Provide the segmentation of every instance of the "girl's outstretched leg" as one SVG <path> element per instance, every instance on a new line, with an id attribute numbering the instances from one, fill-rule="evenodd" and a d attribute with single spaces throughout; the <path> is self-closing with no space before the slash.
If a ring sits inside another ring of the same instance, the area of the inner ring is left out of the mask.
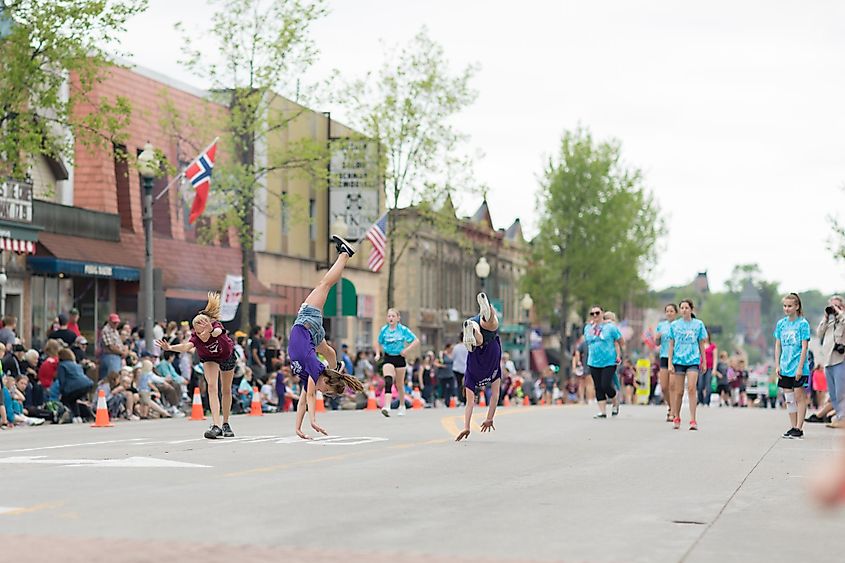
<path id="1" fill-rule="evenodd" d="M 305 303 L 321 310 L 326 302 L 330 288 L 341 280 L 342 273 L 349 259 L 354 255 L 355 251 L 351 244 L 339 237 L 333 235 L 332 239 L 336 244 L 339 254 L 335 262 L 308 297 L 306 298 Z"/>

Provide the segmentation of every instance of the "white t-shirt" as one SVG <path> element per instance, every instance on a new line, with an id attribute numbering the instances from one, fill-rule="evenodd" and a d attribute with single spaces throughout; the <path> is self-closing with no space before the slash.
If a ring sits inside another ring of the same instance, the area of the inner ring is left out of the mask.
<path id="1" fill-rule="evenodd" d="M 463 374 L 466 372 L 468 351 L 465 345 L 461 341 L 453 347 L 453 363 L 452 368 L 454 372 Z"/>

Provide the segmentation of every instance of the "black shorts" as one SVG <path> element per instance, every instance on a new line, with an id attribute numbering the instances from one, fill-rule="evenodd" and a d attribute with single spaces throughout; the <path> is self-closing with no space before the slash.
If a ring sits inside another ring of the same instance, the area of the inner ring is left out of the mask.
<path id="1" fill-rule="evenodd" d="M 395 355 L 385 354 L 384 359 L 384 364 L 390 364 L 398 368 L 405 368 L 407 364 L 404 356 L 399 355 Z"/>
<path id="2" fill-rule="evenodd" d="M 659 367 L 662 369 L 668 369 L 669 366 L 668 361 L 668 357 L 660 357 L 659 360 Z"/>
<path id="3" fill-rule="evenodd" d="M 778 383 L 778 387 L 785 389 L 793 389 L 808 386 L 809 378 L 807 375 L 803 375 L 803 376 L 797 379 L 797 381 L 795 377 L 787 376 L 779 376 Z"/>
<path id="4" fill-rule="evenodd" d="M 680 375 L 685 375 L 689 371 L 700 371 L 700 364 L 691 365 L 673 364 L 674 368 L 675 374 Z"/>
<path id="5" fill-rule="evenodd" d="M 222 361 L 216 360 L 200 360 L 203 362 L 213 362 L 218 364 L 221 372 L 233 371 L 236 367 L 237 361 L 236 353 L 233 352 L 231 356 L 227 359 Z"/>

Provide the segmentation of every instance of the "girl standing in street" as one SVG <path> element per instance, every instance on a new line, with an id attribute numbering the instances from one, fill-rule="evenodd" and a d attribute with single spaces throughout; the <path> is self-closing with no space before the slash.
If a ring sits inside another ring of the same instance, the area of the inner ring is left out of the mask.
<path id="1" fill-rule="evenodd" d="M 488 407 L 487 417 L 481 425 L 481 433 L 495 430 L 493 421 L 501 388 L 501 360 L 502 354 L 498 331 L 499 324 L 497 315 L 490 303 L 484 292 L 477 294 L 477 300 L 481 313 L 463 322 L 463 341 L 469 351 L 464 381 L 466 397 L 465 424 L 464 430 L 456 436 L 456 442 L 469 437 L 476 393 L 483 393 L 486 386 L 491 384 L 492 392 Z"/>
<path id="2" fill-rule="evenodd" d="M 810 325 L 803 315 L 800 297 L 795 293 L 790 293 L 783 298 L 783 309 L 786 316 L 777 322 L 773 335 L 775 339 L 775 365 L 777 366 L 778 386 L 784 390 L 784 396 L 791 427 L 783 434 L 783 438 L 798 439 L 803 438 L 803 426 L 807 403 L 805 388 L 808 387 L 810 368 L 807 358 L 808 346 L 810 338 Z"/>
<path id="3" fill-rule="evenodd" d="M 352 375 L 340 373 L 342 363 L 337 362 L 337 352 L 326 342 L 323 324 L 323 310 L 330 288 L 341 281 L 343 271 L 348 261 L 355 253 L 354 248 L 347 241 L 333 234 L 332 239 L 339 253 L 335 262 L 301 306 L 289 336 L 288 354 L 293 374 L 299 378 L 300 391 L 295 422 L 296 435 L 303 439 L 310 439 L 300 430 L 307 410 L 312 429 L 327 436 L 326 431 L 316 424 L 316 411 L 317 391 L 329 396 L 343 395 L 347 387 L 359 392 L 364 390 L 361 381 Z M 328 360 L 328 367 L 317 357 L 318 353 Z"/>
<path id="4" fill-rule="evenodd" d="M 228 422 L 231 413 L 232 401 L 232 384 L 236 362 L 234 343 L 220 321 L 220 293 L 209 292 L 206 307 L 196 315 L 192 321 L 193 331 L 188 341 L 180 344 L 172 345 L 164 339 L 155 342 L 163 350 L 190 354 L 196 351 L 203 367 L 203 371 L 207 386 L 207 392 L 212 418 L 212 426 L 203 434 L 206 439 L 215 439 L 235 436 Z M 218 383 L 221 379 L 220 395 L 218 397 Z M 221 423 L 221 400 L 222 402 L 222 427 Z"/>
<path id="5" fill-rule="evenodd" d="M 380 412 L 388 418 L 392 400 L 392 388 L 395 380 L 399 402 L 398 416 L 404 416 L 406 412 L 406 407 L 404 402 L 406 359 L 407 354 L 418 344 L 418 340 L 411 330 L 400 323 L 400 315 L 397 309 L 390 308 L 387 313 L 387 323 L 382 328 L 378 337 L 378 343 L 377 360 L 383 356 L 382 372 L 385 382 L 385 392 L 384 405 Z"/>
<path id="6" fill-rule="evenodd" d="M 710 403 L 710 396 L 712 392 L 712 379 L 716 361 L 718 357 L 718 349 L 716 344 L 712 342 L 710 335 L 708 335 L 707 344 L 704 351 L 705 365 L 705 370 L 697 383 L 698 403 L 708 407 Z"/>
<path id="7" fill-rule="evenodd" d="M 621 360 L 622 352 L 621 346 L 622 335 L 614 323 L 603 323 L 603 310 L 599 305 L 591 307 L 589 322 L 584 329 L 584 336 L 588 346 L 588 366 L 594 383 L 599 412 L 593 417 L 599 419 L 607 419 L 606 411 L 607 399 L 613 400 L 616 396 L 616 391 L 613 383 L 616 367 Z"/>
<path id="8" fill-rule="evenodd" d="M 678 429 L 681 423 L 680 412 L 683 396 L 685 376 L 687 385 L 690 417 L 690 430 L 697 430 L 696 412 L 697 408 L 697 382 L 699 375 L 705 370 L 704 351 L 704 344 L 707 338 L 707 332 L 703 322 L 693 316 L 694 304 L 689 298 L 681 301 L 679 308 L 681 317 L 670 324 L 669 336 L 670 342 L 668 359 L 670 376 L 674 381 L 675 393 L 672 403 L 674 428 Z"/>
<path id="9" fill-rule="evenodd" d="M 655 342 L 660 345 L 659 366 L 658 378 L 662 393 L 668 407 L 667 417 L 666 418 L 667 422 L 672 422 L 673 418 L 672 402 L 674 394 L 674 388 L 672 384 L 672 380 L 669 376 L 669 364 L 668 355 L 670 342 L 669 335 L 669 330 L 670 324 L 676 320 L 678 312 L 677 306 L 673 303 L 666 305 L 664 309 L 665 319 L 659 322 L 656 328 Z"/>

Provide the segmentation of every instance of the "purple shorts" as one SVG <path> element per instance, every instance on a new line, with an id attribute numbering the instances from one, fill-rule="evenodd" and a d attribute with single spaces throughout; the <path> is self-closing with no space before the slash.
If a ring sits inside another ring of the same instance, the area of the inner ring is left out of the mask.
<path id="1" fill-rule="evenodd" d="M 310 333 L 308 329 L 301 325 L 294 325 L 291 330 L 289 340 L 288 351 L 288 355 L 293 373 L 298 376 L 303 390 L 307 390 L 307 381 L 309 377 L 316 383 L 319 377 L 325 370 L 325 366 L 317 357 Z"/>
<path id="2" fill-rule="evenodd" d="M 487 385 L 496 380 L 501 378 L 500 362 L 502 354 L 500 341 L 497 335 L 497 337 L 482 347 L 473 349 L 467 356 L 467 367 L 464 376 L 464 387 L 474 391 L 479 388 Z"/>

